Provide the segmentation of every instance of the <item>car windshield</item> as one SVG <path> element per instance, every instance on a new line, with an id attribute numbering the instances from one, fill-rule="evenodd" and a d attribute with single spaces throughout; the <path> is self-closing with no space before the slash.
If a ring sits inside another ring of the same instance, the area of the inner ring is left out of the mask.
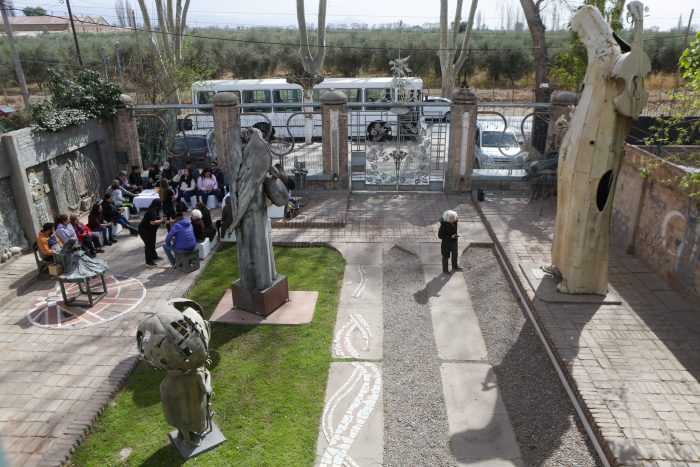
<path id="1" fill-rule="evenodd" d="M 482 147 L 500 147 L 505 148 L 518 147 L 519 145 L 513 133 L 509 132 L 495 131 L 484 131 L 482 137 Z"/>
<path id="2" fill-rule="evenodd" d="M 173 141 L 172 146 L 172 151 L 176 153 L 184 152 L 188 150 L 191 151 L 199 151 L 203 150 L 207 148 L 207 144 L 205 138 L 200 138 L 196 137 L 188 136 L 186 141 L 184 137 L 178 137 Z"/>

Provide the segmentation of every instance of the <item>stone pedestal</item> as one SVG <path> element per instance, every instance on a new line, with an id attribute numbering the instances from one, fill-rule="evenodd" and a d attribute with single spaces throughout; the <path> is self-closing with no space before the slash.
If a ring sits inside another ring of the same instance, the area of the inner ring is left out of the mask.
<path id="1" fill-rule="evenodd" d="M 240 286 L 240 280 L 233 283 L 231 287 L 234 307 L 263 316 L 267 316 L 289 300 L 288 282 L 286 276 L 282 275 L 278 275 L 272 285 L 266 289 L 259 291 L 245 289 Z"/>
<path id="2" fill-rule="evenodd" d="M 322 107 L 322 144 L 323 174 L 337 177 L 341 185 L 347 186 L 348 168 L 348 120 L 347 97 L 342 91 L 328 91 L 321 97 Z"/>
<path id="3" fill-rule="evenodd" d="M 468 88 L 459 88 L 452 96 L 453 103 L 451 108 L 450 135 L 448 149 L 448 157 L 445 178 L 445 192 L 452 193 L 470 191 L 474 162 L 474 150 L 478 100 L 475 94 Z"/>

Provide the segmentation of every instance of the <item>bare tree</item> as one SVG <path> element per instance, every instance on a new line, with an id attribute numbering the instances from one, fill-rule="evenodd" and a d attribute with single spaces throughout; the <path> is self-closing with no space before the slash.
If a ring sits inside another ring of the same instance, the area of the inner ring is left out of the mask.
<path id="1" fill-rule="evenodd" d="M 117 18 L 118 25 L 123 28 L 129 27 L 133 27 L 131 13 L 132 7 L 129 0 L 115 0 L 115 11 Z"/>
<path id="2" fill-rule="evenodd" d="M 182 50 L 185 34 L 187 13 L 189 8 L 190 0 L 185 0 L 183 7 L 182 0 L 177 0 L 173 6 L 173 0 L 152 0 L 155 6 L 158 24 L 158 31 L 154 29 L 146 4 L 146 0 L 137 0 L 143 17 L 144 26 L 149 35 L 151 48 L 158 59 L 163 72 L 163 78 L 173 84 L 172 91 L 165 96 L 165 101 L 169 103 L 179 103 L 178 71 L 183 59 Z"/>
<path id="3" fill-rule="evenodd" d="M 542 19 L 541 12 L 543 8 L 545 0 L 520 0 L 521 5 L 527 22 L 531 37 L 533 55 L 535 70 L 535 86 L 534 93 L 536 102 L 549 102 L 550 91 L 548 79 L 548 68 L 547 45 L 545 39 L 545 26 Z"/>
<path id="4" fill-rule="evenodd" d="M 462 40 L 461 47 L 459 47 L 459 55 L 455 61 L 457 46 L 456 46 L 459 34 L 461 15 L 463 0 L 457 0 L 457 3 L 454 20 L 449 28 L 447 19 L 448 7 L 448 0 L 441 0 L 440 7 L 440 49 L 438 53 L 441 69 L 441 95 L 444 97 L 451 97 L 458 74 L 468 57 L 469 47 L 478 0 L 472 0 L 471 8 L 467 22 L 465 34 Z"/>
<path id="5" fill-rule="evenodd" d="M 318 25 L 316 39 L 316 44 L 313 51 L 310 44 L 305 17 L 304 0 L 296 0 L 298 25 L 300 37 L 300 55 L 304 71 L 304 75 L 300 76 L 291 76 L 286 79 L 288 83 L 301 85 L 303 90 L 303 102 L 313 102 L 313 86 L 323 81 L 321 72 L 326 53 L 325 43 L 326 21 L 326 8 L 327 0 L 319 0 Z M 307 143 L 311 142 L 313 135 L 313 117 L 309 114 L 306 119 L 305 132 L 305 139 Z M 311 112 L 313 108 L 305 108 L 305 111 Z"/>

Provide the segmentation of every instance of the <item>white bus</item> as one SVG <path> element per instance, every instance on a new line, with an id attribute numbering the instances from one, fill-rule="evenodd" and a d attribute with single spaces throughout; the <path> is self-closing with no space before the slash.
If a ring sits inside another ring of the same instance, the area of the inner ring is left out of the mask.
<path id="1" fill-rule="evenodd" d="M 292 114 L 302 111 L 302 86 L 287 83 L 285 79 L 250 79 L 248 80 L 215 80 L 195 82 L 192 86 L 192 104 L 211 104 L 216 93 L 229 92 L 235 93 L 242 105 L 241 126 L 246 127 L 256 127 L 266 134 L 282 136 L 290 136 L 286 129 L 288 119 Z M 358 118 L 348 119 L 349 125 L 364 128 L 366 136 L 374 140 L 383 140 L 392 134 L 397 134 L 398 116 L 388 110 L 400 102 L 420 102 L 422 98 L 423 83 L 420 78 L 404 78 L 402 88 L 396 87 L 391 76 L 378 78 L 327 78 L 313 88 L 313 102 L 319 103 L 322 95 L 329 90 L 343 91 L 346 95 L 352 111 L 358 111 Z M 298 138 L 305 137 L 304 116 L 298 113 L 291 121 L 289 127 L 291 137 Z M 209 110 L 198 110 L 194 117 L 194 127 L 200 129 L 213 127 L 213 121 Z M 314 115 L 313 137 L 321 137 L 320 115 Z M 274 131 L 270 134 L 267 122 L 258 115 L 245 115 L 254 113 L 264 114 L 272 123 Z M 314 111 L 319 109 L 316 105 Z"/>

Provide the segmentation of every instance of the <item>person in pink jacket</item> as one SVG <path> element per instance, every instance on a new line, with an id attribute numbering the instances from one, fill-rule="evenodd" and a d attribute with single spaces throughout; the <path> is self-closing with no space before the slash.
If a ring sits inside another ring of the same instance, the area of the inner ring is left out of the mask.
<path id="1" fill-rule="evenodd" d="M 197 184 L 198 186 L 198 194 L 201 198 L 203 203 L 206 203 L 207 197 L 212 194 L 216 196 L 219 203 L 223 198 L 223 194 L 218 185 L 217 179 L 213 175 L 209 168 L 205 168 L 202 172 Z"/>

